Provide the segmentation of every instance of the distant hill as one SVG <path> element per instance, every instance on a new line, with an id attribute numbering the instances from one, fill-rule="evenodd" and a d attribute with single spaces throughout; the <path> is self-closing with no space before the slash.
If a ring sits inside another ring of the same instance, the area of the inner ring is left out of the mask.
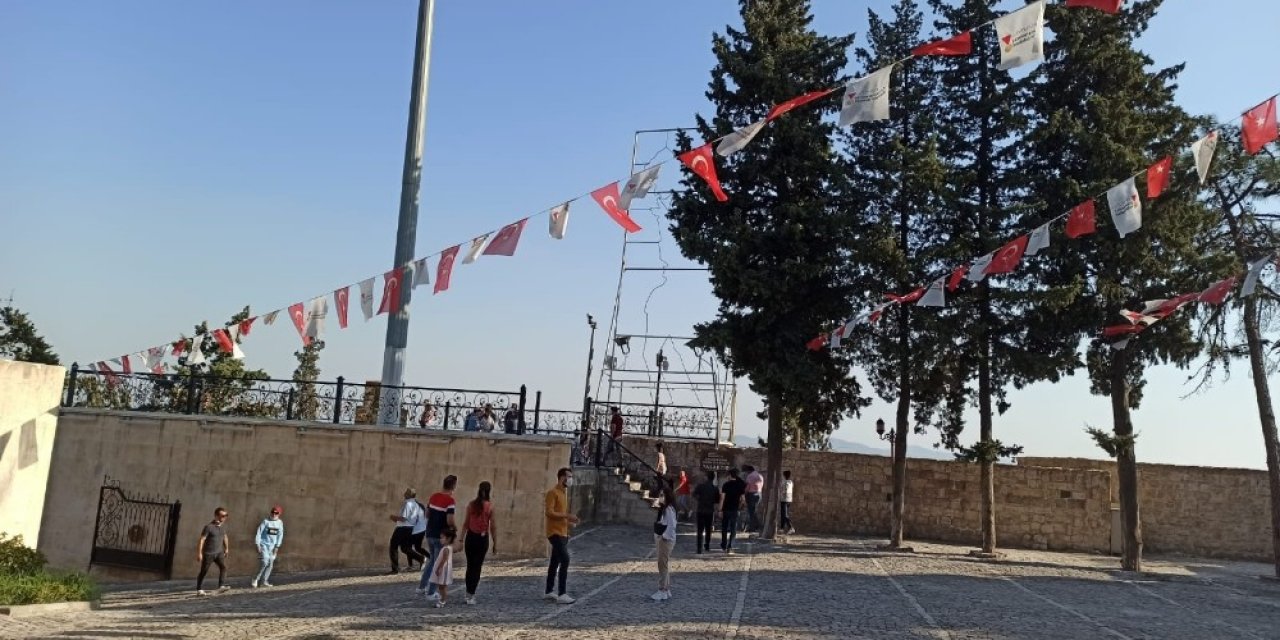
<path id="1" fill-rule="evenodd" d="M 883 448 L 865 445 L 861 443 L 831 437 L 832 452 L 855 453 L 871 455 L 889 456 L 890 450 L 887 442 Z M 929 447 L 915 446 L 909 444 L 907 449 L 909 458 L 920 458 L 946 460 L 953 460 L 954 456 L 945 450 Z M 737 435 L 734 439 L 734 444 L 739 447 L 749 448 L 759 446 L 756 436 Z"/>

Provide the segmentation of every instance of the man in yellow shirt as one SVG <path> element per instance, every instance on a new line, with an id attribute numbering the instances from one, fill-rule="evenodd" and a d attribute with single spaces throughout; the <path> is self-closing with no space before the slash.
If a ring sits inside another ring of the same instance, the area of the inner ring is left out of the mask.
<path id="1" fill-rule="evenodd" d="M 580 520 L 569 512 L 569 500 L 566 488 L 572 485 L 573 477 L 572 469 L 562 467 L 557 474 L 557 484 L 545 493 L 545 531 L 551 546 L 550 562 L 546 584 L 545 600 L 571 605 L 576 600 L 566 593 L 567 574 L 570 558 L 568 547 L 570 526 L 577 524 Z M 558 593 L 553 591 L 558 572 Z"/>

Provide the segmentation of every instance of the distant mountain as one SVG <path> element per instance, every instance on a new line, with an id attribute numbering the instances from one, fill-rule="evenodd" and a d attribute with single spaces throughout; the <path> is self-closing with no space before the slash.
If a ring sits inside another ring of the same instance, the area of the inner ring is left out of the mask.
<path id="1" fill-rule="evenodd" d="M 889 456 L 890 450 L 887 444 L 883 448 L 870 446 L 861 443 L 835 438 L 830 439 L 832 451 L 846 453 L 854 453 L 870 455 Z M 908 445 L 908 457 L 944 460 L 953 460 L 954 456 L 947 450 Z M 758 438 L 754 436 L 739 435 L 734 438 L 735 446 L 747 448 L 759 446 Z"/>

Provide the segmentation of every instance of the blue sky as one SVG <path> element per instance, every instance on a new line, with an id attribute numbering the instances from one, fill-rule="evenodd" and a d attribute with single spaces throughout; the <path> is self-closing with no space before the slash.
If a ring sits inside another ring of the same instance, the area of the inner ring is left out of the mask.
<path id="1" fill-rule="evenodd" d="M 247 304 L 260 313 L 301 301 L 389 269 L 394 240 L 416 10 L 411 0 L 368 3 L 317 1 L 187 3 L 129 0 L 104 3 L 13 0 L 0 4 L 0 298 L 11 292 L 67 362 L 105 359 L 165 342 L 204 319 L 217 323 Z M 710 34 L 736 21 L 737 2 L 661 0 L 638 4 L 578 0 L 549 4 L 508 1 L 438 3 L 417 253 L 430 254 L 627 175 L 634 129 L 687 126 L 706 104 Z M 545 217 L 532 220 L 515 258 L 488 257 L 456 269 L 450 292 L 414 298 L 407 380 L 423 386 L 542 389 L 546 407 L 571 409 L 579 404 L 587 338 L 585 312 L 608 321 L 617 284 L 620 232 L 588 199 L 575 204 L 565 241 L 547 238 Z M 1274 92 L 1279 63 L 1269 48 L 1280 5 L 1266 0 L 1230 0 L 1216 3 L 1167 2 L 1142 44 L 1160 66 L 1186 62 L 1177 97 L 1188 111 L 1229 117 Z M 1252 390 L 1245 366 L 1236 378 L 1186 400 L 1185 371 L 1155 369 L 1145 405 L 1136 415 L 1140 461 L 1261 468 L 1264 463 Z M 1026 445 L 1028 455 L 1099 455 L 1082 428 L 1110 426 L 1108 399 L 1089 395 L 1085 380 L 1078 378 L 1013 393 L 1013 409 L 996 420 L 997 438 Z M 377 379 L 386 322 L 356 320 L 341 333 L 332 318 L 321 365 L 325 378 Z M 715 311 L 704 276 L 676 273 L 648 299 L 648 333 L 681 334 Z M 293 368 L 297 334 L 284 322 L 256 330 L 244 345 L 250 364 L 285 378 Z M 863 32 L 867 8 L 885 10 L 890 1 L 816 0 L 816 29 L 826 33 Z M 645 237 L 664 244 L 632 247 L 633 265 L 683 261 L 652 212 L 633 211 Z M 635 273 L 624 286 L 620 331 L 641 334 L 647 321 L 642 308 L 660 277 Z M 874 419 L 892 412 L 879 403 L 834 435 L 871 444 Z M 758 400 L 742 386 L 739 432 L 759 433 Z M 641 157 L 662 156 L 662 135 L 641 140 Z"/>

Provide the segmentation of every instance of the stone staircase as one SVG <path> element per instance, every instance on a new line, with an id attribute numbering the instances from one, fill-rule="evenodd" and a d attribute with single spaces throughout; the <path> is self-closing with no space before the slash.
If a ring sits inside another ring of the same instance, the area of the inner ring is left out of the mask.
<path id="1" fill-rule="evenodd" d="M 579 467 L 574 470 L 575 482 L 574 506 L 581 516 L 590 522 L 598 524 L 631 524 L 647 527 L 653 523 L 659 498 L 647 489 L 642 481 L 632 477 L 620 468 L 609 468 Z"/>

